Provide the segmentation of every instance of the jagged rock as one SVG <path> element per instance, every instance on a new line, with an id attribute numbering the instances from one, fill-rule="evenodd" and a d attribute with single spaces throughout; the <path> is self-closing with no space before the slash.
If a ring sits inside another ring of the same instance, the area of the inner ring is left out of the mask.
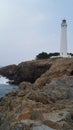
<path id="1" fill-rule="evenodd" d="M 73 129 L 69 124 L 65 122 L 62 127 L 61 130 L 72 130 Z"/>
<path id="2" fill-rule="evenodd" d="M 22 97 L 26 95 L 26 92 L 24 91 L 20 91 L 17 95 L 18 97 Z"/>
<path id="3" fill-rule="evenodd" d="M 20 90 L 31 89 L 32 87 L 34 85 L 29 82 L 22 82 L 19 84 L 19 88 Z"/>
<path id="4" fill-rule="evenodd" d="M 30 119 L 33 120 L 39 120 L 43 121 L 44 119 L 42 112 L 37 110 L 34 110 L 31 114 Z"/>
<path id="5" fill-rule="evenodd" d="M 48 70 L 42 75 L 41 76 L 41 77 L 36 80 L 34 84 L 34 86 L 37 86 L 39 88 L 43 88 L 43 86 L 51 82 L 51 80 L 52 82 L 54 78 L 58 78 L 66 75 L 72 76 L 71 73 L 71 72 L 73 69 L 73 58 L 69 59 L 71 58 L 67 59 L 69 58 L 64 59 L 66 58 L 58 58 L 60 59 L 55 59 L 54 61 L 53 59 L 51 60 L 52 64 L 51 62 L 52 65 L 49 70 Z M 70 68 L 70 72 L 68 72 L 69 70 Z"/>
<path id="6" fill-rule="evenodd" d="M 31 83 L 35 82 L 35 80 L 39 77 L 50 68 L 51 64 L 48 63 L 48 64 L 44 62 L 38 61 L 32 61 L 30 62 L 22 62 L 22 63 L 18 65 L 15 79 L 16 82 L 19 83 L 23 81 L 31 82 Z"/>
<path id="7" fill-rule="evenodd" d="M 28 82 L 21 82 L 19 85 L 19 91 L 17 96 L 20 97 L 22 97 L 26 95 L 32 90 L 33 84 L 32 84 Z"/>
<path id="8" fill-rule="evenodd" d="M 70 94 L 70 88 L 68 88 L 65 86 L 59 86 L 61 85 L 57 86 L 54 86 L 54 84 L 50 85 L 48 85 L 44 86 L 43 91 L 47 94 L 45 95 L 49 95 L 50 99 L 55 101 L 64 99 L 68 99 Z"/>
<path id="9" fill-rule="evenodd" d="M 45 85 L 45 84 L 50 82 L 52 79 L 57 78 L 64 75 L 68 75 L 71 76 L 69 75 L 73 76 L 72 74 L 73 72 L 73 59 L 71 58 L 57 58 L 53 59 L 49 59 L 41 60 L 36 60 L 32 61 L 24 62 L 21 63 L 16 66 L 17 65 L 11 65 L 1 68 L 0 69 L 0 74 L 5 76 L 9 78 L 11 81 L 12 79 L 12 83 L 14 83 L 18 84 L 24 81 L 30 82 L 35 84 L 34 85 L 34 86 L 41 87 Z"/>
<path id="10" fill-rule="evenodd" d="M 2 75 L 10 79 L 10 80 L 14 80 L 17 68 L 17 65 L 8 65 L 8 66 L 0 68 L 0 75 Z"/>
<path id="11" fill-rule="evenodd" d="M 18 95 L 18 90 L 10 92 L 9 93 L 5 95 L 8 97 L 11 96 L 9 97 L 13 96 L 14 96 L 14 97 Z"/>
<path id="12" fill-rule="evenodd" d="M 34 92 L 36 91 L 31 91 L 31 92 L 28 97 L 28 98 L 37 102 L 40 102 L 44 104 L 53 103 L 50 101 L 50 97 L 46 95 L 45 94 L 38 91 Z"/>
<path id="13" fill-rule="evenodd" d="M 15 130 L 22 130 L 20 129 L 29 130 L 34 130 L 38 129 L 43 130 L 43 128 L 46 130 L 54 129 L 65 130 L 70 129 L 68 130 L 73 129 L 73 114 L 71 110 L 73 110 L 73 59 L 71 58 L 57 58 L 53 59 L 41 60 L 36 61 L 24 62 L 16 66 L 16 68 L 10 72 L 11 68 L 1 68 L 0 70 L 0 75 L 2 71 L 1 70 L 3 70 L 3 74 L 6 74 L 9 78 L 11 74 L 11 79 L 13 79 L 15 83 L 20 83 L 20 84 L 17 91 L 16 89 L 15 91 L 5 95 L 5 97 L 1 98 L 0 101 L 0 129 Z M 25 81 L 29 81 L 30 82 L 25 82 Z M 33 83 L 28 83 L 31 82 Z"/>

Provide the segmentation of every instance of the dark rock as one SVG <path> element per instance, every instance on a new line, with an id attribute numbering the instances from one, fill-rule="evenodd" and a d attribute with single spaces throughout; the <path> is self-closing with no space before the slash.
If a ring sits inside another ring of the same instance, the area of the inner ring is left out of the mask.
<path id="1" fill-rule="evenodd" d="M 73 75 L 73 69 L 70 74 Z"/>
<path id="2" fill-rule="evenodd" d="M 8 65 L 8 66 L 0 68 L 0 75 L 4 76 L 10 79 L 10 80 L 14 80 L 14 79 L 16 72 L 17 66 L 15 65 Z"/>
<path id="3" fill-rule="evenodd" d="M 0 103 L 3 99 L 3 98 L 2 96 L 0 99 Z"/>
<path id="4" fill-rule="evenodd" d="M 50 68 L 51 64 L 40 63 L 39 61 L 35 62 L 37 61 L 34 61 L 30 62 L 24 62 L 18 65 L 15 78 L 16 83 L 19 84 L 21 82 L 25 81 L 29 82 L 34 83 L 37 78 L 38 78 Z"/>
<path id="5" fill-rule="evenodd" d="M 44 119 L 42 112 L 37 110 L 34 110 L 31 114 L 30 119 L 33 120 L 39 120 L 43 121 Z"/>
<path id="6" fill-rule="evenodd" d="M 29 82 L 34 83 L 37 78 L 38 78 L 44 73 L 51 67 L 51 63 L 50 65 L 47 61 L 45 63 L 43 59 L 43 61 L 38 61 L 34 60 L 36 61 L 24 62 L 23 62 L 16 66 L 17 65 L 11 65 L 1 68 L 0 69 L 0 75 L 1 75 L 5 76 L 11 80 L 10 83 L 15 84 L 13 83 L 18 84 L 22 82 L 25 81 Z"/>

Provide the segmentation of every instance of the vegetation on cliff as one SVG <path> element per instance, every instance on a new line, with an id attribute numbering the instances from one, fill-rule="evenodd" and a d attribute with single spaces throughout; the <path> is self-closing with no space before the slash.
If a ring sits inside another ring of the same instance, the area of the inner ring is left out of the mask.
<path id="1" fill-rule="evenodd" d="M 57 56 L 60 56 L 60 53 L 59 52 L 49 53 L 49 54 L 45 52 L 41 52 L 43 53 L 39 53 L 36 57 L 36 60 L 44 59 L 48 59 L 53 57 L 53 58 Z M 73 53 L 69 53 L 67 54 L 73 56 Z"/>
<path id="2" fill-rule="evenodd" d="M 43 53 L 38 54 L 36 57 L 37 60 L 42 59 L 46 59 L 57 56 L 61 55 L 57 52 L 53 53 L 49 53 L 49 54 L 45 52 L 41 52 Z"/>

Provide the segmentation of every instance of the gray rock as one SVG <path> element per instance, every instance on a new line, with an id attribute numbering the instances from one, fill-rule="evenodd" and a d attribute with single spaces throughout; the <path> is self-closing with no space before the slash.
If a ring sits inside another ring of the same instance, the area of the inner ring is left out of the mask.
<path id="1" fill-rule="evenodd" d="M 32 128 L 32 130 L 56 130 L 54 129 L 53 129 L 47 126 L 42 124 L 43 125 L 37 125 Z"/>

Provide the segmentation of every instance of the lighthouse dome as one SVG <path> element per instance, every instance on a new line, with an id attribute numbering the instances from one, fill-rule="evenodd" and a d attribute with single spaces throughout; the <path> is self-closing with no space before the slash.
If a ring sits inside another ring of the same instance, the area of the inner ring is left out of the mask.
<path id="1" fill-rule="evenodd" d="M 66 20 L 64 19 L 63 19 L 61 25 L 62 27 L 66 26 L 65 27 L 67 26 Z"/>
<path id="2" fill-rule="evenodd" d="M 63 19 L 62 22 L 65 23 L 66 23 L 66 19 Z"/>

